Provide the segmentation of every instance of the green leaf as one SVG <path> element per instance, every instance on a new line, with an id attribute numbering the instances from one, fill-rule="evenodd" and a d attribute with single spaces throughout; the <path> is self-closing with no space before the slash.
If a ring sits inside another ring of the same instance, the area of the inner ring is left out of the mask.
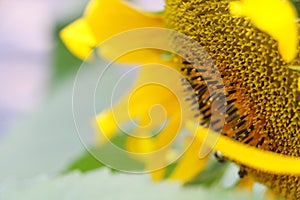
<path id="1" fill-rule="evenodd" d="M 83 151 L 83 147 L 78 138 L 73 119 L 71 102 L 73 85 L 73 79 L 69 79 L 68 82 L 64 82 L 52 95 L 48 95 L 38 108 L 33 113 L 26 115 L 12 127 L 8 131 L 0 140 L 0 158 L 1 162 L 0 167 L 0 179 L 13 178 L 28 178 L 40 173 L 53 174 L 57 174 L 66 168 L 67 164 Z"/>
<path id="2" fill-rule="evenodd" d="M 72 172 L 77 170 L 83 172 L 87 172 L 103 167 L 107 166 L 98 159 L 97 158 L 99 154 L 104 154 L 108 155 L 111 153 L 110 148 L 107 144 L 102 146 L 95 146 L 84 152 L 83 155 L 79 156 L 68 168 L 62 172 L 65 173 L 63 174 Z M 144 163 L 138 161 L 133 159 L 128 156 L 126 156 L 120 157 L 116 155 L 112 156 L 111 155 L 111 159 L 117 159 L 119 163 L 120 162 L 123 162 L 125 166 L 127 162 L 129 164 L 127 165 L 132 165 L 131 168 L 144 169 Z M 116 146 L 122 149 L 126 148 L 125 147 L 125 143 L 127 138 L 127 135 L 123 133 L 117 133 L 116 136 L 112 138 L 110 142 Z M 112 172 L 120 172 L 116 169 L 111 169 Z"/>
<path id="3" fill-rule="evenodd" d="M 49 177 L 47 176 L 37 177 L 28 181 L 20 181 L 0 184 L 0 199 L 3 200 L 58 200 L 87 200 L 100 200 L 98 199 L 113 200 L 119 199 L 138 200 L 142 199 L 145 200 L 185 200 L 206 199 L 229 200 L 235 199 L 252 200 L 262 200 L 262 194 L 257 195 L 253 195 L 238 193 L 234 191 L 225 190 L 220 188 L 213 188 L 207 189 L 199 187 L 187 188 L 182 188 L 179 184 L 167 182 L 163 182 L 155 183 L 151 182 L 148 175 L 124 174 L 113 174 L 107 170 L 101 169 L 89 173 L 83 174 L 77 172 L 58 177 Z"/>
<path id="4" fill-rule="evenodd" d="M 218 162 L 213 158 L 211 158 L 208 164 L 204 170 L 197 176 L 192 180 L 186 183 L 185 186 L 188 186 L 201 185 L 205 187 L 211 187 L 218 183 L 220 183 L 219 182 L 223 176 L 228 166 L 228 163 L 222 163 Z"/>
<path id="5" fill-rule="evenodd" d="M 55 45 L 53 57 L 53 70 L 52 81 L 52 85 L 54 88 L 59 86 L 60 83 L 66 78 L 72 76 L 76 73 L 80 66 L 82 62 L 82 61 L 73 55 L 66 47 L 59 36 L 60 31 L 69 24 L 71 23 L 71 21 L 67 21 L 65 22 L 61 22 L 56 25 L 54 35 L 54 39 Z"/>
<path id="6" fill-rule="evenodd" d="M 293 3 L 297 11 L 298 15 L 298 20 L 300 17 L 300 1 L 298 0 L 292 0 L 291 2 Z"/>
<path id="7" fill-rule="evenodd" d="M 178 162 L 174 162 L 176 163 L 173 163 L 166 167 L 166 172 L 163 179 L 168 179 L 172 174 L 178 164 Z"/>
<path id="8" fill-rule="evenodd" d="M 102 167 L 104 166 L 106 166 L 102 163 L 92 155 L 89 151 L 86 151 L 77 159 L 63 172 L 64 174 L 72 172 L 77 170 L 82 172 L 86 172 L 94 170 Z M 94 151 L 98 150 L 96 148 L 98 147 L 94 147 L 93 150 Z"/>

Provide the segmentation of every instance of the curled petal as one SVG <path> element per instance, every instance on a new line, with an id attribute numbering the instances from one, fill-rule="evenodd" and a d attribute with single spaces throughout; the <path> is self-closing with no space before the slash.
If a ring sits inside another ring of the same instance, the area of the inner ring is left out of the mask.
<path id="1" fill-rule="evenodd" d="M 197 136 L 200 141 L 204 141 L 205 137 L 207 137 L 207 134 L 211 134 L 215 139 L 215 143 L 213 147 L 216 150 L 221 151 L 224 156 L 240 164 L 259 170 L 270 173 L 278 174 L 291 175 L 300 175 L 300 158 L 298 157 L 287 156 L 280 154 L 264 150 L 250 146 L 244 144 L 231 139 L 225 136 L 220 135 L 205 128 L 200 128 L 196 129 L 193 123 L 188 123 L 189 129 L 196 131 Z M 207 145 L 212 145 L 211 143 Z"/>

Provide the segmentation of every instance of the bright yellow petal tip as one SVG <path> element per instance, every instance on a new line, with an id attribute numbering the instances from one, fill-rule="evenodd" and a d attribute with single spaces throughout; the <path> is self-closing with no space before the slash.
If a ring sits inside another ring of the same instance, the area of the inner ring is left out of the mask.
<path id="1" fill-rule="evenodd" d="M 63 29 L 60 33 L 60 37 L 71 52 L 78 57 L 83 60 L 87 58 L 90 54 L 93 48 L 97 43 L 96 39 L 93 34 L 86 20 L 84 19 L 79 19 L 74 22 Z"/>
<path id="2" fill-rule="evenodd" d="M 205 128 L 200 127 L 197 130 L 194 124 L 189 122 L 187 125 L 190 130 L 196 131 L 197 138 L 201 141 L 205 141 L 207 134 L 211 134 L 215 136 L 216 140 L 213 149 L 221 151 L 224 156 L 238 163 L 261 171 L 275 174 L 296 175 L 300 175 L 300 157 L 295 157 L 287 156 L 280 154 L 264 150 L 247 145 L 231 139 L 225 136 L 220 135 Z"/>
<path id="3" fill-rule="evenodd" d="M 286 0 L 243 0 L 239 1 L 230 2 L 230 11 L 232 15 L 249 18 L 254 25 L 261 30 L 265 32 L 275 39 L 278 43 L 279 51 L 284 61 L 290 62 L 297 56 L 298 50 L 297 51 L 298 43 L 298 35 L 297 12 L 295 8 L 290 1 Z"/>

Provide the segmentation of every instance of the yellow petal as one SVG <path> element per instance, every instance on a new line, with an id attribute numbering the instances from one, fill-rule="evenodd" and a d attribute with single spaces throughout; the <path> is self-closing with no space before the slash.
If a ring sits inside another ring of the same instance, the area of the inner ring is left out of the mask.
<path id="1" fill-rule="evenodd" d="M 131 120 L 137 122 L 137 127 L 134 127 L 140 130 L 138 132 L 149 132 L 155 129 L 159 126 L 165 121 L 167 116 L 171 116 L 179 107 L 171 93 L 167 92 L 168 91 L 164 92 L 164 88 L 157 86 L 149 86 L 137 91 L 133 97 L 126 95 L 116 106 L 101 113 L 97 117 L 97 122 L 101 132 L 107 137 L 110 138 L 117 132 L 119 131 L 119 125 L 120 125 Z M 164 109 L 167 109 L 165 114 L 162 108 L 157 107 L 157 110 L 151 107 L 159 103 Z M 148 98 L 145 96 L 149 96 Z M 101 140 L 101 138 L 98 139 Z"/>
<path id="2" fill-rule="evenodd" d="M 153 138 L 140 138 L 132 137 L 132 136 L 127 138 L 126 145 L 126 150 L 137 154 L 134 157 L 134 158 L 141 161 L 145 164 L 145 171 L 147 171 L 151 172 L 151 177 L 153 181 L 157 181 L 162 180 L 165 175 L 166 170 L 165 166 L 166 160 L 166 156 L 167 152 L 168 151 L 164 150 L 159 153 L 154 152 L 158 149 L 155 143 L 155 139 Z M 142 154 L 143 156 L 138 156 Z"/>
<path id="3" fill-rule="evenodd" d="M 148 27 L 164 27 L 162 19 L 158 17 L 152 17 L 146 14 L 139 12 L 124 2 L 120 0 L 93 0 L 88 7 L 85 14 L 87 20 L 90 27 L 92 31 L 96 37 L 98 42 L 100 43 L 114 35 L 119 33 L 125 31 L 137 28 Z"/>
<path id="4" fill-rule="evenodd" d="M 240 179 L 236 187 L 236 190 L 241 191 L 239 190 L 243 190 L 243 192 L 248 192 L 250 195 L 253 191 L 253 187 L 255 182 L 253 178 L 250 176 L 245 176 L 247 177 L 242 177 L 244 178 Z"/>
<path id="5" fill-rule="evenodd" d="M 135 149 L 134 152 L 139 153 L 151 153 L 165 147 L 170 146 L 179 132 L 181 127 L 181 121 L 180 112 L 179 112 L 172 117 L 164 124 L 163 125 L 159 131 L 154 130 L 155 127 L 149 130 L 149 132 L 141 131 L 137 129 L 136 131 L 131 134 L 135 136 L 131 136 L 127 139 L 131 142 L 127 143 L 128 149 Z M 164 121 L 160 121 L 161 124 Z"/>
<path id="6" fill-rule="evenodd" d="M 212 135 L 215 139 L 215 143 L 213 147 L 216 150 L 221 151 L 224 156 L 234 161 L 249 167 L 266 172 L 271 173 L 277 174 L 296 175 L 300 175 L 300 157 L 295 157 L 287 156 L 280 154 L 272 152 L 249 146 L 213 132 L 205 128 L 199 128 L 196 130 L 194 124 L 188 122 L 187 126 L 192 130 L 196 131 L 197 137 L 203 142 L 208 134 Z M 211 144 L 207 144 L 210 146 Z"/>
<path id="7" fill-rule="evenodd" d="M 139 154 L 147 153 L 151 153 L 155 150 L 155 146 L 153 138 L 141 138 L 129 136 L 127 139 L 126 144 L 126 150 L 132 152 Z"/>
<path id="8" fill-rule="evenodd" d="M 116 55 L 118 56 L 120 55 L 117 46 L 121 44 L 111 45 L 102 45 L 98 52 L 101 57 L 104 58 L 108 60 L 114 60 L 114 62 L 119 63 L 147 63 L 145 64 L 152 63 L 158 63 L 170 66 L 175 65 L 169 61 L 171 60 L 164 59 L 164 55 L 168 53 L 166 52 L 161 50 L 153 49 L 147 49 L 147 48 L 134 51 L 131 52 L 120 56 L 121 57 L 116 57 Z M 122 46 L 126 47 L 126 42 L 129 42 L 125 40 L 122 44 Z"/>
<path id="9" fill-rule="evenodd" d="M 163 128 L 162 124 L 171 117 L 175 116 L 179 116 L 182 118 L 193 117 L 192 114 L 188 117 L 190 103 L 184 100 L 185 94 L 182 87 L 179 73 L 172 69 L 158 65 L 149 65 L 141 68 L 138 78 L 132 90 L 126 95 L 114 106 L 101 113 L 97 117 L 98 124 L 103 133 L 109 137 L 118 131 L 118 125 L 131 121 L 136 121 L 135 131 L 137 134 L 140 132 L 145 133 L 149 133 L 155 129 L 162 127 Z M 179 122 L 172 122 L 172 128 L 175 132 L 180 126 L 181 119 L 178 119 Z"/>
<path id="10" fill-rule="evenodd" d="M 113 113 L 111 109 L 109 109 L 99 114 L 96 118 L 96 129 L 98 132 L 97 137 L 97 144 L 102 145 L 104 144 L 109 140 L 116 134 L 119 129 L 119 125 L 115 118 Z"/>
<path id="11" fill-rule="evenodd" d="M 157 170 L 153 172 L 151 172 L 151 177 L 152 181 L 159 181 L 163 179 L 165 175 L 166 171 L 166 168 L 162 168 L 162 169 Z"/>
<path id="12" fill-rule="evenodd" d="M 126 144 L 126 150 L 135 153 L 143 155 L 136 155 L 136 159 L 141 160 L 145 163 L 146 170 L 152 171 L 152 180 L 161 180 L 165 175 L 165 166 L 170 163 L 169 154 L 172 149 L 168 145 L 172 142 L 179 132 L 182 126 L 182 120 L 190 114 L 189 109 L 190 103 L 184 100 L 186 93 L 183 92 L 183 88 L 180 79 L 180 75 L 177 71 L 167 67 L 163 67 L 159 65 L 148 65 L 141 68 L 138 78 L 131 92 L 126 95 L 122 100 L 113 107 L 101 113 L 97 117 L 97 122 L 101 131 L 99 133 L 99 142 L 108 140 L 105 138 L 111 138 L 119 129 L 120 124 L 133 120 L 136 122 L 136 126 L 127 139 Z M 157 135 L 152 136 L 154 131 L 157 131 Z M 193 118 L 192 114 L 190 117 Z M 154 152 L 159 151 L 159 153 Z"/>
<path id="13" fill-rule="evenodd" d="M 274 194 L 274 193 L 271 189 L 267 189 L 264 196 L 265 196 L 265 200 L 275 200 L 279 198 L 277 198 L 278 196 Z"/>
<path id="14" fill-rule="evenodd" d="M 261 30 L 265 32 L 277 40 L 278 44 L 279 51 L 283 59 L 287 62 L 291 62 L 297 55 L 298 39 L 298 35 L 297 12 L 295 8 L 289 0 L 243 0 L 239 1 L 230 2 L 230 10 L 233 15 L 248 17 L 255 26 Z"/>
<path id="15" fill-rule="evenodd" d="M 180 121 L 180 117 L 176 113 L 169 121 L 168 123 L 156 137 L 143 138 L 133 137 L 128 137 L 126 144 L 126 150 L 136 153 L 142 154 L 148 153 L 148 156 L 142 158 L 147 158 L 141 161 L 145 162 L 146 170 L 151 171 L 151 176 L 153 181 L 157 181 L 162 180 L 165 176 L 166 170 L 166 166 L 176 161 L 178 156 L 172 148 L 172 143 L 179 132 Z M 148 136 L 152 136 L 149 133 Z M 136 158 L 139 159 L 138 155 Z M 139 134 L 134 134 L 137 135 Z"/>
<path id="16" fill-rule="evenodd" d="M 190 140 L 194 140 L 180 159 L 178 164 L 169 178 L 171 180 L 175 180 L 184 183 L 192 179 L 202 171 L 205 167 L 209 158 L 209 156 L 207 156 L 203 158 L 199 158 L 199 153 L 201 145 L 202 147 L 202 142 L 195 138 L 190 137 L 185 139 Z M 190 145 L 190 141 L 186 141 L 189 143 Z"/>
<path id="17" fill-rule="evenodd" d="M 131 7 L 121 0 L 92 0 L 87 7 L 84 17 L 71 24 L 62 31 L 61 36 L 66 45 L 70 50 L 73 53 L 81 59 L 85 59 L 90 53 L 93 48 L 100 45 L 98 50 L 101 56 L 109 60 L 114 60 L 121 63 L 161 63 L 166 64 L 162 57 L 165 52 L 153 49 L 144 49 L 132 52 L 122 56 L 116 60 L 114 56 L 117 54 L 119 57 L 117 47 L 120 46 L 126 47 L 132 41 L 124 40 L 114 45 L 101 45 L 102 42 L 119 33 L 136 28 L 151 27 L 164 27 L 161 15 L 152 14 L 140 12 Z"/>
<path id="18" fill-rule="evenodd" d="M 97 39 L 98 44 L 100 44 L 105 40 L 121 32 L 138 28 L 147 27 L 164 27 L 162 19 L 159 15 L 150 15 L 145 13 L 139 12 L 124 2 L 120 0 L 94 0 L 89 6 L 86 12 L 86 17 L 89 24 L 94 34 Z M 151 49 L 143 49 L 141 50 L 135 51 L 128 54 L 124 55 L 116 60 L 116 62 L 125 63 L 147 63 L 151 62 L 158 63 L 163 62 L 161 57 L 164 52 Z M 124 40 L 114 45 L 100 45 L 100 55 L 106 59 L 111 60 L 115 58 L 114 55 L 119 52 L 117 49 L 120 45 L 124 47 L 128 46 L 127 44 L 133 42 L 129 40 Z"/>
<path id="19" fill-rule="evenodd" d="M 176 112 L 178 113 L 173 113 L 173 114 L 172 118 L 171 116 L 167 124 L 163 129 L 157 136 L 155 142 L 157 150 L 158 149 L 171 145 L 171 144 L 175 139 L 178 135 L 181 129 L 182 124 L 181 124 L 183 119 L 181 117 L 181 111 Z M 174 106 L 176 106 L 175 103 Z"/>
<path id="20" fill-rule="evenodd" d="M 63 41 L 70 51 L 75 55 L 83 60 L 87 58 L 91 52 L 94 46 L 97 45 L 97 41 L 92 32 L 90 28 L 90 27 L 85 19 L 82 18 L 77 20 L 63 29 L 60 33 L 60 36 Z"/>

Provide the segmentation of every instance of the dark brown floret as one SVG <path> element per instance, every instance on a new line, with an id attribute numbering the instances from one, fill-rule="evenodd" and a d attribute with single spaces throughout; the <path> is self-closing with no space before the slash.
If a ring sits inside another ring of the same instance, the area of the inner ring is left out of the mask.
<path id="1" fill-rule="evenodd" d="M 293 156 L 300 156 L 300 95 L 298 85 L 299 72 L 288 68 L 288 65 L 300 66 L 300 60 L 299 55 L 292 63 L 286 64 L 279 55 L 277 42 L 267 34 L 254 27 L 248 19 L 233 16 L 229 13 L 227 0 L 193 0 L 189 1 L 179 0 L 166 0 L 165 20 L 168 27 L 185 34 L 197 41 L 206 50 L 213 60 L 222 77 L 226 93 L 226 101 L 212 109 L 211 105 L 218 100 L 218 89 L 223 88 L 223 84 L 215 81 L 213 75 L 211 80 L 207 74 L 213 74 L 212 69 L 200 53 L 195 55 L 195 49 L 189 49 L 189 45 L 182 43 L 178 48 L 188 59 L 177 58 L 178 64 L 186 78 L 192 86 L 197 97 L 200 121 L 204 125 L 211 124 L 213 129 L 240 142 L 278 153 Z M 264 173 L 245 167 L 244 170 L 261 182 L 273 189 L 276 193 L 289 199 L 300 199 L 300 177 L 294 176 L 284 176 Z M 213 112 L 225 111 L 225 125 L 218 121 L 210 121 Z M 207 84 L 213 84 L 216 90 L 215 94 L 209 93 L 207 89 Z M 200 60 L 198 66 L 188 61 L 196 59 Z M 181 43 L 176 40 L 175 44 Z"/>

